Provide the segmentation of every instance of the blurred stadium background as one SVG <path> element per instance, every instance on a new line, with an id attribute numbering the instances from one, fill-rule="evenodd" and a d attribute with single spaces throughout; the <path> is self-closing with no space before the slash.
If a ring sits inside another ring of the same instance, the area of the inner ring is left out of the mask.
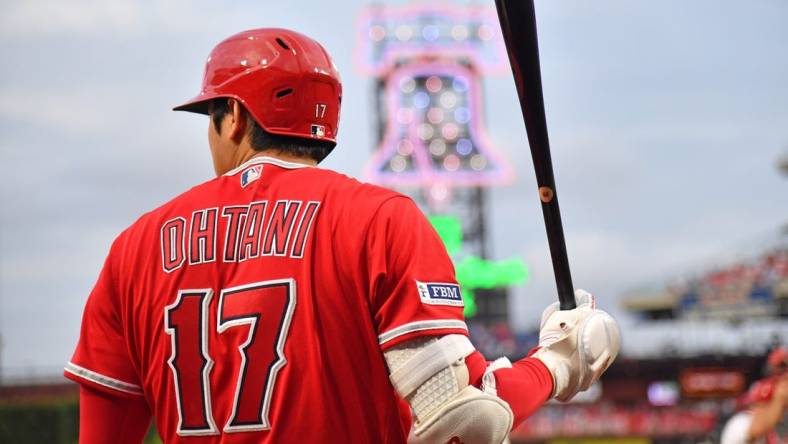
<path id="1" fill-rule="evenodd" d="M 339 147 L 325 166 L 411 195 L 427 213 L 455 261 L 474 343 L 488 358 L 524 356 L 537 342 L 540 309 L 553 300 L 552 274 L 521 120 L 495 13 L 490 1 L 315 4 L 308 16 L 266 1 L 222 7 L 208 2 L 65 1 L 10 2 L 0 25 L 0 53 L 7 62 L 0 70 L 0 155 L 10 174 L 2 186 L 0 305 L 0 442 L 76 442 L 77 388 L 59 376 L 78 334 L 79 313 L 111 239 L 137 215 L 211 174 L 202 121 L 169 115 L 167 107 L 190 95 L 198 85 L 203 57 L 218 40 L 241 29 L 263 26 L 291 27 L 324 41 L 343 73 L 346 90 Z M 594 7 L 568 1 L 537 1 L 548 119 L 576 283 L 595 291 L 623 325 L 623 353 L 598 384 L 568 404 L 550 403 L 511 434 L 512 443 L 717 443 L 723 422 L 735 412 L 749 385 L 763 376 L 765 355 L 788 338 L 788 217 L 786 213 L 788 65 L 784 58 L 786 3 L 768 0 L 745 8 L 732 1 L 641 5 L 615 1 L 596 2 Z M 734 33 L 737 16 L 745 25 Z"/>

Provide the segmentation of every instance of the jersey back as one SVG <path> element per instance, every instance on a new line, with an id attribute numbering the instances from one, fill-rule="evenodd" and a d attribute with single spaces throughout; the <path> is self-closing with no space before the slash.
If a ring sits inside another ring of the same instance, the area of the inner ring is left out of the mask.
<path id="1" fill-rule="evenodd" d="M 152 409 L 159 432 L 165 442 L 288 443 L 298 442 L 405 443 L 409 426 L 407 404 L 399 400 L 389 381 L 382 350 L 416 336 L 467 332 L 462 315 L 462 301 L 452 265 L 438 236 L 410 199 L 385 189 L 361 183 L 335 172 L 259 156 L 225 175 L 194 188 L 138 220 L 116 239 L 85 309 L 80 341 L 65 374 L 74 380 L 121 396 L 144 396 Z"/>

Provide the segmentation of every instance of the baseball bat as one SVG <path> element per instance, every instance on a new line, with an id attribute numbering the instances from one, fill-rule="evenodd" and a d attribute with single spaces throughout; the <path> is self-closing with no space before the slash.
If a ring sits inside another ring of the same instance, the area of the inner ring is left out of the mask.
<path id="1" fill-rule="evenodd" d="M 561 310 L 569 310 L 576 307 L 574 293 L 558 201 L 556 193 L 547 129 L 541 78 L 534 1 L 530 0 L 495 0 L 497 11 L 515 82 L 533 160 L 557 288 Z"/>

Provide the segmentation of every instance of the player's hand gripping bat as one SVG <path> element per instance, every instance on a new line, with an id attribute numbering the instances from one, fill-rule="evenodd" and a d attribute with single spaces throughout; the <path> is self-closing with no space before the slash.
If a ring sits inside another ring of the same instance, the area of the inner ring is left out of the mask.
<path id="1" fill-rule="evenodd" d="M 560 213 L 555 187 L 546 122 L 541 80 L 534 4 L 533 0 L 495 0 L 499 19 L 501 26 L 518 93 L 521 108 L 526 128 L 536 175 L 551 255 L 561 310 L 571 310 L 576 306 Z"/>

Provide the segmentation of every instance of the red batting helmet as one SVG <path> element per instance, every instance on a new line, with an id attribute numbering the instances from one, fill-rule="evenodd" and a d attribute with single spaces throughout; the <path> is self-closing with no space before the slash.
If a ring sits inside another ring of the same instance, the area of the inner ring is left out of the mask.
<path id="1" fill-rule="evenodd" d="M 234 35 L 219 43 L 212 51 L 206 63 L 205 73 L 200 94 L 188 102 L 173 109 L 208 114 L 208 105 L 211 99 L 223 97 L 238 99 L 262 128 L 273 134 L 336 142 L 341 98 L 341 86 L 339 74 L 329 55 L 318 42 L 302 34 L 284 29 L 265 28 L 246 31 Z"/>

